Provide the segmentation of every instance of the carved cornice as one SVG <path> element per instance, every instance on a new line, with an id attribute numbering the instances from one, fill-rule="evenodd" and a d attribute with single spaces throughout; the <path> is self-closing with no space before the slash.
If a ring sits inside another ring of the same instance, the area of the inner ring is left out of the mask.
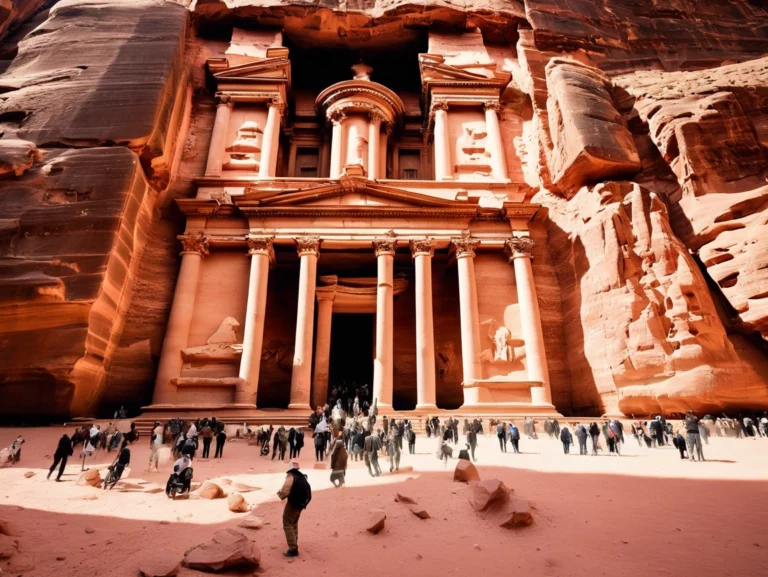
<path id="1" fill-rule="evenodd" d="M 397 242 L 396 236 L 393 231 L 389 231 L 386 235 L 386 237 L 376 239 L 372 241 L 376 256 L 385 255 L 394 255 L 396 250 Z"/>
<path id="2" fill-rule="evenodd" d="M 326 113 L 326 116 L 333 121 L 333 115 L 343 114 L 343 115 L 351 111 L 367 111 L 370 116 L 375 115 L 383 120 L 388 120 L 387 115 L 377 106 L 368 102 L 358 101 L 345 101 L 333 105 L 329 107 Z"/>
<path id="3" fill-rule="evenodd" d="M 301 257 L 309 255 L 318 256 L 321 242 L 320 237 L 310 236 L 304 236 L 300 237 L 295 237 L 294 242 L 296 243 L 297 253 L 299 257 Z"/>
<path id="4" fill-rule="evenodd" d="M 207 256 L 209 253 L 209 240 L 207 236 L 201 233 L 196 234 L 190 234 L 178 235 L 177 238 L 181 241 L 183 248 L 181 253 L 182 255 L 186 253 L 195 254 L 202 256 Z"/>
<path id="5" fill-rule="evenodd" d="M 274 251 L 273 244 L 274 236 L 246 236 L 246 241 L 248 248 L 248 256 L 261 255 L 265 255 L 269 257 L 270 262 L 274 261 Z"/>
<path id="6" fill-rule="evenodd" d="M 532 251 L 535 243 L 530 237 L 513 237 L 505 242 L 504 250 L 511 262 L 514 258 L 532 258 Z"/>
<path id="7" fill-rule="evenodd" d="M 480 241 L 471 238 L 468 232 L 466 232 L 459 238 L 455 238 L 451 239 L 451 244 L 455 247 L 456 258 L 474 258 L 475 254 L 475 248 L 480 245 Z"/>
<path id="8" fill-rule="evenodd" d="M 501 109 L 501 105 L 499 101 L 487 101 L 483 103 L 483 109 L 484 111 L 491 110 L 495 111 L 497 114 L 500 113 Z"/>
<path id="9" fill-rule="evenodd" d="M 432 257 L 434 254 L 434 249 L 436 242 L 433 238 L 425 238 L 423 239 L 414 239 L 410 241 L 410 247 L 412 252 L 412 256 L 414 257 L 422 255 Z"/>

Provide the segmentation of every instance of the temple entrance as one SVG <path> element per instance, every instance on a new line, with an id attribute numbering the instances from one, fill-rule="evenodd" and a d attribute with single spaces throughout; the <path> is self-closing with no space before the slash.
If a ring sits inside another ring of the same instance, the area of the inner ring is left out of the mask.
<path id="1" fill-rule="evenodd" d="M 375 315 L 364 313 L 335 313 L 332 318 L 331 331 L 331 350 L 329 368 L 328 402 L 332 407 L 340 398 L 346 411 L 351 401 L 353 399 L 358 388 L 361 407 L 366 400 L 370 404 L 372 397 L 374 349 L 375 333 Z"/>

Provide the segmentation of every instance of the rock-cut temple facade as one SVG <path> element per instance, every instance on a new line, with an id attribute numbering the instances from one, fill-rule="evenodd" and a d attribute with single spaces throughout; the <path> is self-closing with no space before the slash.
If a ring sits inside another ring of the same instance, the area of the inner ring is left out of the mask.
<path id="1" fill-rule="evenodd" d="M 0 6 L 0 418 L 24 421 L 111 415 L 122 406 L 149 419 L 178 415 L 298 419 L 342 390 L 356 390 L 384 411 L 407 412 L 415 418 L 444 409 L 472 415 L 631 415 L 727 414 L 768 409 L 768 7 L 757 1 L 478 0 L 460 5 L 439 0 L 323 0 L 13 0 Z"/>

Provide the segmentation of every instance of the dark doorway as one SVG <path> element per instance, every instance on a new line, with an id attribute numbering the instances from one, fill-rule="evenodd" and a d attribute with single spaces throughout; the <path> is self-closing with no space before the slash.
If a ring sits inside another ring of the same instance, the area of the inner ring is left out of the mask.
<path id="1" fill-rule="evenodd" d="M 349 397 L 354 398 L 356 388 L 360 390 L 360 403 L 370 399 L 372 389 L 373 373 L 374 340 L 375 314 L 351 314 L 335 313 L 332 318 L 330 363 L 329 370 L 329 403 L 334 402 L 340 397 L 345 408 Z M 368 394 L 364 396 L 364 389 Z"/>

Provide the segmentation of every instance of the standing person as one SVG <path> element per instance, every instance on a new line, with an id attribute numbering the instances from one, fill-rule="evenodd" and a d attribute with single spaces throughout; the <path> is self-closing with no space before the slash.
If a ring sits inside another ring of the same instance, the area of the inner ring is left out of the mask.
<path id="1" fill-rule="evenodd" d="M 288 549 L 283 555 L 287 557 L 295 557 L 299 556 L 298 543 L 298 524 L 301 513 L 308 505 L 311 500 L 311 488 L 305 475 L 299 471 L 299 465 L 298 461 L 292 461 L 286 475 L 285 483 L 277 494 L 280 499 L 286 501 L 283 513 L 283 527 L 286 538 Z"/>
<path id="2" fill-rule="evenodd" d="M 362 427 L 358 427 L 356 431 L 352 434 L 353 438 L 352 443 L 352 454 L 355 461 L 362 459 L 365 438 L 365 434 Z"/>
<path id="3" fill-rule="evenodd" d="M 289 455 L 289 459 L 293 459 L 295 456 L 295 449 L 296 429 L 293 427 L 291 427 L 288 432 L 288 441 Z"/>
<path id="4" fill-rule="evenodd" d="M 149 457 L 148 472 L 151 472 L 154 465 L 155 471 L 159 472 L 159 451 L 163 445 L 163 428 L 159 422 L 155 421 L 153 430 L 150 436 L 150 452 Z"/>
<path id="5" fill-rule="evenodd" d="M 323 461 L 325 457 L 325 448 L 326 444 L 325 431 L 318 425 L 315 430 L 314 437 L 314 442 L 316 461 L 319 462 Z"/>
<path id="6" fill-rule="evenodd" d="M 283 430 L 279 430 L 279 441 L 280 445 L 279 450 L 279 460 L 285 460 L 286 451 L 288 447 L 288 443 L 289 437 L 288 431 L 283 427 L 280 428 Z"/>
<path id="7" fill-rule="evenodd" d="M 499 422 L 496 427 L 496 432 L 500 447 L 502 453 L 507 453 L 506 446 L 506 442 L 505 423 Z"/>
<path id="8" fill-rule="evenodd" d="M 682 459 L 686 459 L 686 442 L 684 438 L 681 434 L 679 430 L 675 436 L 674 436 L 672 441 L 674 446 L 679 450 L 681 460 Z"/>
<path id="9" fill-rule="evenodd" d="M 343 442 L 341 439 L 336 439 L 332 448 L 330 457 L 331 469 L 332 470 L 330 479 L 336 488 L 343 487 L 345 484 L 345 472 L 347 468 L 348 458 L 348 454 Z"/>
<path id="10" fill-rule="evenodd" d="M 699 430 L 698 431 L 699 420 L 694 414 L 692 410 L 689 410 L 685 418 L 686 440 L 688 454 L 691 461 L 695 461 L 697 456 L 700 461 L 704 461 L 703 450 Z"/>
<path id="11" fill-rule="evenodd" d="M 226 442 L 227 437 L 223 423 L 220 423 L 219 429 L 220 429 L 216 436 L 216 441 L 215 454 L 214 458 L 223 458 L 223 449 Z"/>
<path id="12" fill-rule="evenodd" d="M 415 455 L 415 449 L 416 435 L 409 423 L 409 425 L 407 429 L 406 436 L 408 443 L 409 454 Z"/>
<path id="13" fill-rule="evenodd" d="M 477 433 L 475 429 L 474 425 L 469 427 L 467 434 L 467 442 L 469 446 L 471 454 L 472 459 L 475 463 L 477 460 L 475 455 L 475 451 L 477 447 Z M 504 452 L 506 452 L 506 445 L 504 448 Z"/>
<path id="14" fill-rule="evenodd" d="M 401 452 L 398 442 L 398 434 L 388 436 L 386 445 L 390 463 L 390 473 L 394 470 L 399 471 Z M 395 430 L 393 426 L 393 431 Z"/>
<path id="15" fill-rule="evenodd" d="M 214 435 L 212 427 L 207 423 L 202 427 L 201 433 L 203 440 L 203 448 L 202 459 L 209 459 L 210 448 Z"/>
<path id="16" fill-rule="evenodd" d="M 273 448 L 272 455 L 271 459 L 274 460 L 278 453 L 280 446 L 280 440 L 281 432 L 285 428 L 281 425 L 274 433 L 273 440 L 272 438 Z"/>
<path id="17" fill-rule="evenodd" d="M 592 455 L 596 457 L 599 447 L 599 443 L 600 429 L 596 422 L 591 422 L 589 429 L 589 434 L 591 438 L 592 442 Z"/>
<path id="18" fill-rule="evenodd" d="M 568 428 L 569 427 L 562 427 L 560 435 L 560 439 L 563 445 L 564 453 L 569 455 L 569 449 L 572 442 L 572 436 Z"/>
<path id="19" fill-rule="evenodd" d="M 587 430 L 582 424 L 578 423 L 575 427 L 574 433 L 578 441 L 579 445 L 579 451 L 580 455 L 587 455 Z"/>
<path id="20" fill-rule="evenodd" d="M 295 434 L 295 453 L 293 458 L 299 459 L 301 450 L 303 448 L 305 436 L 304 432 L 301 428 L 297 428 Z"/>
<path id="21" fill-rule="evenodd" d="M 614 450 L 616 454 L 620 456 L 620 448 L 623 441 L 623 432 L 618 421 L 614 420 L 610 420 L 608 424 L 610 430 L 613 434 L 614 438 Z"/>
<path id="22" fill-rule="evenodd" d="M 378 461 L 378 452 L 381 448 L 381 443 L 380 436 L 373 433 L 372 431 L 366 434 L 364 441 L 364 460 L 371 476 L 374 477 L 381 475 L 381 470 Z"/>
<path id="23" fill-rule="evenodd" d="M 48 480 L 59 463 L 61 463 L 60 466 L 56 481 L 60 483 L 69 456 L 73 454 L 72 442 L 68 435 L 64 434 L 60 439 L 56 450 L 54 454 L 54 461 L 49 470 L 47 477 Z"/>
<path id="24" fill-rule="evenodd" d="M 511 423 L 509 429 L 509 436 L 511 444 L 512 444 L 514 453 L 519 454 L 519 446 L 520 434 L 518 429 L 514 423 Z"/>

